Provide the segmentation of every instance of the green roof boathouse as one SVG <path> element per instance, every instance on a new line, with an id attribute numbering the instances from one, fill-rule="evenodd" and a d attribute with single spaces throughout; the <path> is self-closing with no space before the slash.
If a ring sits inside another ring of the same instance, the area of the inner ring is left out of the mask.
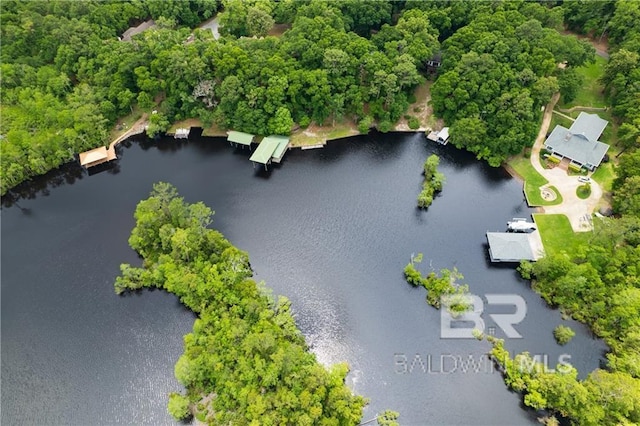
<path id="1" fill-rule="evenodd" d="M 273 135 L 264 138 L 259 144 L 250 159 L 255 164 L 263 164 L 266 171 L 270 163 L 280 163 L 289 146 L 289 137 L 285 136 Z"/>

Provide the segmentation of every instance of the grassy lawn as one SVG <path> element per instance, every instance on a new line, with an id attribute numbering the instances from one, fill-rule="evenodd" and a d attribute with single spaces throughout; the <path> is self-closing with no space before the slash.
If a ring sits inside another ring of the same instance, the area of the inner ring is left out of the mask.
<path id="1" fill-rule="evenodd" d="M 203 131 L 202 136 L 209 137 L 225 137 L 227 136 L 227 132 L 226 130 L 221 128 L 215 124 L 211 126 L 203 129 Z"/>
<path id="2" fill-rule="evenodd" d="M 336 122 L 336 126 L 322 126 L 312 125 L 305 129 L 300 129 L 291 134 L 291 147 L 319 145 L 324 144 L 329 140 L 344 138 L 358 134 L 358 133 L 353 122 L 344 121 L 342 122 Z"/>
<path id="3" fill-rule="evenodd" d="M 597 55 L 595 62 L 576 68 L 577 73 L 583 76 L 584 82 L 581 88 L 578 92 L 575 99 L 571 102 L 562 104 L 560 108 L 570 108 L 574 106 L 603 107 L 607 106 L 603 93 L 603 85 L 597 80 L 604 74 L 604 70 L 607 60 Z"/>
<path id="4" fill-rule="evenodd" d="M 613 164 L 611 162 L 607 163 L 602 163 L 597 169 L 590 177 L 597 182 L 601 186 L 604 191 L 610 192 L 612 189 L 612 184 L 616 176 L 613 168 Z"/>
<path id="5" fill-rule="evenodd" d="M 576 191 L 576 195 L 581 199 L 588 199 L 591 194 L 591 189 L 590 184 L 586 183 L 577 187 Z"/>
<path id="6" fill-rule="evenodd" d="M 571 255 L 577 252 L 581 246 L 587 244 L 588 240 L 592 235 L 588 232 L 574 233 L 567 217 L 561 214 L 533 214 L 534 220 L 540 233 L 544 248 L 547 254 L 558 254 L 564 251 L 568 254 Z"/>
<path id="7" fill-rule="evenodd" d="M 604 70 L 607 60 L 597 55 L 595 62 L 581 67 L 576 68 L 577 73 L 584 77 L 584 82 L 573 101 L 566 103 L 558 104 L 559 108 L 566 109 L 576 106 L 581 106 L 601 108 L 609 106 L 603 92 L 604 88 L 599 81 L 600 77 L 604 74 Z M 600 111 L 592 112 L 609 122 L 602 135 L 599 141 L 612 145 L 609 151 L 609 155 L 616 155 L 619 151 L 616 146 L 617 141 L 617 126 L 614 122 L 610 109 L 606 111 Z M 560 122 L 553 123 L 554 121 L 562 118 L 554 114 L 550 129 L 554 128 L 556 124 L 560 124 L 568 128 L 571 123 L 566 120 L 567 125 Z M 566 114 L 574 118 L 578 117 L 579 111 L 575 111 Z"/>
<path id="8" fill-rule="evenodd" d="M 167 132 L 169 134 L 174 134 L 177 129 L 180 128 L 198 127 L 202 128 L 203 124 L 201 120 L 197 118 L 190 118 L 173 123 Z M 203 129 L 202 136 L 209 137 L 226 137 L 227 135 L 226 130 L 221 128 L 215 124 L 211 126 Z"/>
<path id="9" fill-rule="evenodd" d="M 136 106 L 131 113 L 123 117 L 119 118 L 114 126 L 110 132 L 109 142 L 117 138 L 131 128 L 131 127 L 136 121 L 142 117 L 143 111 Z"/>
<path id="10" fill-rule="evenodd" d="M 268 33 L 269 36 L 273 36 L 278 37 L 282 36 L 285 32 L 291 28 L 291 24 L 275 24 L 272 28 Z"/>
<path id="11" fill-rule="evenodd" d="M 530 162 L 530 159 L 518 156 L 511 159 L 508 164 L 520 175 L 525 182 L 524 187 L 525 194 L 529 205 L 532 206 L 547 206 L 560 204 L 563 200 L 562 197 L 554 187 L 549 187 L 549 189 L 555 192 L 558 197 L 552 201 L 547 201 L 543 199 L 540 193 L 540 187 L 545 185 L 549 182 L 534 169 Z"/>
<path id="12" fill-rule="evenodd" d="M 570 128 L 573 123 L 572 121 L 565 118 L 559 115 L 554 113 L 551 120 L 549 128 L 549 132 L 550 132 L 557 126 L 555 125 L 560 125 L 566 128 Z"/>
<path id="13" fill-rule="evenodd" d="M 175 122 L 171 126 L 168 130 L 167 133 L 172 134 L 174 134 L 178 128 L 179 128 L 202 127 L 202 123 L 199 119 L 195 118 L 191 118 L 193 119 L 187 119 Z"/>

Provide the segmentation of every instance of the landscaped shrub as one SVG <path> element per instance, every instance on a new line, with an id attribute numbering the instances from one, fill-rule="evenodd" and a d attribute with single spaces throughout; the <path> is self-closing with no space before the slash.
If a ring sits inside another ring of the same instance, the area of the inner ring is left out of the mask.
<path id="1" fill-rule="evenodd" d="M 582 167 L 572 163 L 569 164 L 569 169 L 576 172 L 580 172 L 582 171 Z"/>
<path id="2" fill-rule="evenodd" d="M 559 164 L 561 161 L 562 160 L 558 158 L 553 156 L 550 156 L 546 158 L 546 160 L 552 163 Z"/>
<path id="3" fill-rule="evenodd" d="M 589 183 L 585 183 L 585 184 L 579 186 L 576 191 L 577 196 L 581 199 L 585 199 L 589 197 L 591 194 L 591 187 Z"/>
<path id="4" fill-rule="evenodd" d="M 415 130 L 419 128 L 420 127 L 420 123 L 417 117 L 410 117 L 408 121 L 408 125 L 410 129 Z"/>

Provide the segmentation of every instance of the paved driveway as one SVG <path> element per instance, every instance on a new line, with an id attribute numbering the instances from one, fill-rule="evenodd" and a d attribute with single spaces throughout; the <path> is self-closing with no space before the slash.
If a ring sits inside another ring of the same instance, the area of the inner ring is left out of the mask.
<path id="1" fill-rule="evenodd" d="M 575 232 L 585 232 L 593 229 L 591 220 L 591 216 L 603 194 L 603 192 L 599 184 L 592 179 L 591 182 L 591 194 L 589 198 L 583 200 L 578 197 L 576 193 L 577 188 L 583 183 L 578 181 L 578 176 L 569 176 L 566 171 L 558 167 L 551 169 L 545 169 L 540 162 L 539 157 L 540 150 L 541 150 L 549 128 L 553 109 L 559 98 L 559 93 L 556 93 L 546 107 L 541 128 L 534 145 L 530 157 L 532 166 L 543 176 L 549 181 L 548 185 L 553 186 L 559 191 L 562 196 L 563 200 L 561 204 L 553 206 L 543 206 L 544 213 L 555 214 L 565 214 L 568 218 Z"/>

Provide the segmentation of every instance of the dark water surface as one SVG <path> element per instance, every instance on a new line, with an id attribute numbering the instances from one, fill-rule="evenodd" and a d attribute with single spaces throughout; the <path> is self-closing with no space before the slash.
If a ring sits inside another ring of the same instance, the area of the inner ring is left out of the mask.
<path id="1" fill-rule="evenodd" d="M 140 263 L 127 243 L 137 202 L 147 197 L 154 181 L 172 182 L 188 202 L 203 201 L 216 211 L 213 224 L 235 245 L 249 252 L 258 279 L 292 300 L 298 324 L 321 363 L 348 362 L 353 370 L 347 380 L 354 391 L 371 399 L 364 420 L 387 408 L 401 412 L 401 424 L 509 425 L 535 423 L 536 413 L 522 409 L 519 395 L 507 391 L 500 374 L 481 358 L 489 349 L 487 342 L 440 338 L 440 312 L 426 305 L 424 290 L 411 288 L 401 274 L 412 253 L 425 252 L 422 270 L 458 267 L 473 294 L 515 293 L 527 300 L 527 317 L 516 327 L 524 338 L 506 340 L 509 351 L 546 355 L 552 368 L 564 353 L 583 375 L 597 367 L 605 347 L 578 324 L 571 323 L 577 335 L 567 346 L 559 347 L 551 332 L 562 321 L 558 311 L 550 310 L 511 267 L 494 267 L 488 262 L 485 231 L 503 230 L 507 219 L 531 214 L 523 199 L 521 185 L 500 169 L 492 169 L 453 148 L 429 144 L 421 134 L 388 134 L 332 142 L 325 150 L 289 151 L 282 165 L 269 173 L 253 170 L 246 151 L 234 151 L 221 139 L 178 143 L 171 141 L 133 143 L 122 150 L 116 168 L 87 177 L 73 166 L 22 188 L 34 190 L 45 185 L 47 189 L 2 210 L 2 424 L 171 424 L 166 408 L 167 393 L 181 389 L 173 376 L 173 366 L 182 350 L 182 336 L 191 329 L 194 317 L 172 295 L 153 290 L 117 297 L 112 287 L 121 262 Z M 441 170 L 447 178 L 443 193 L 425 213 L 415 209 L 423 161 L 432 151 L 441 156 Z M 512 308 L 486 306 L 485 312 L 513 312 Z M 477 372 L 460 361 L 470 358 L 481 366 Z M 405 359 L 414 366 L 406 369 Z"/>

